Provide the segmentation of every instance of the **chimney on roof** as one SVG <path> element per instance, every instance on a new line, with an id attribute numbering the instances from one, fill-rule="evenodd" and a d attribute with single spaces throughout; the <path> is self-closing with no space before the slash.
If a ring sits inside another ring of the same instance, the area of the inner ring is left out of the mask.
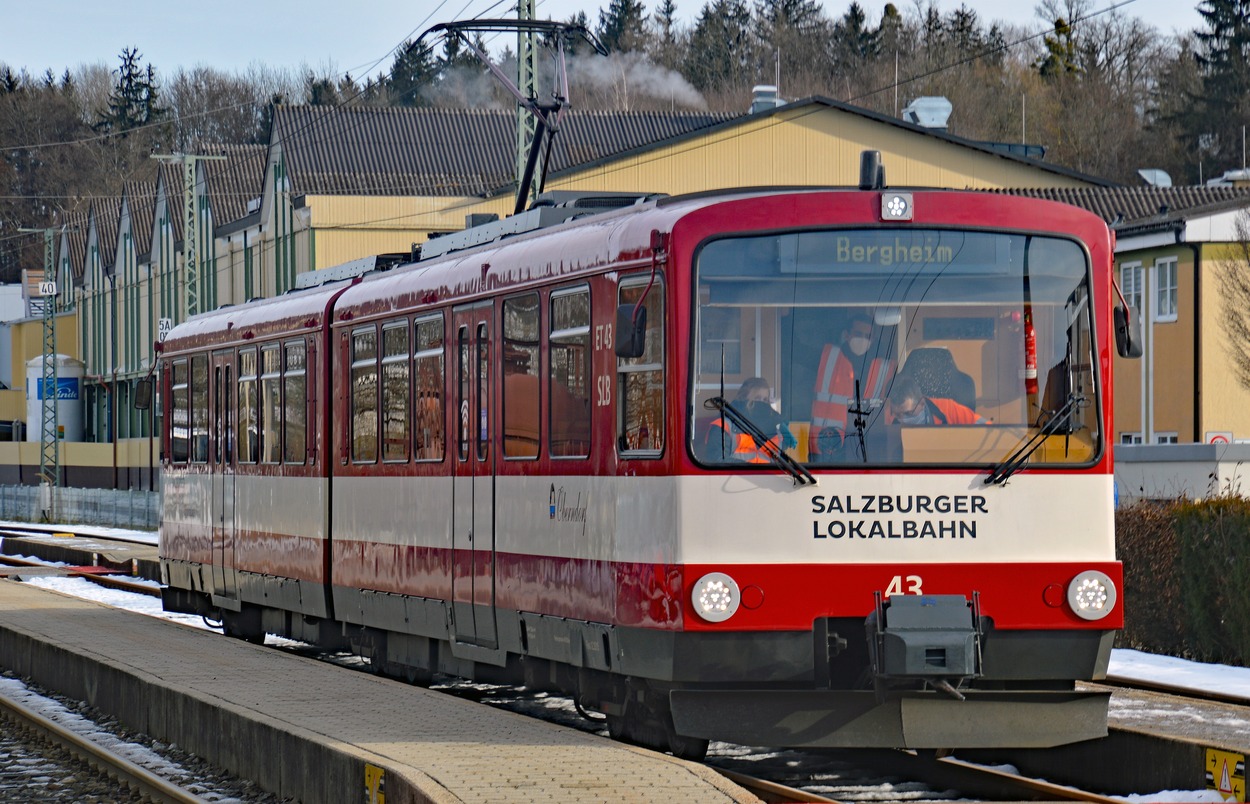
<path id="1" fill-rule="evenodd" d="M 748 112 L 752 114 L 766 111 L 784 105 L 785 101 L 779 94 L 778 86 L 773 85 L 755 85 L 752 91 L 752 102 Z"/>
<path id="2" fill-rule="evenodd" d="M 903 109 L 903 119 L 907 122 L 929 129 L 946 133 L 948 120 L 953 108 L 951 102 L 944 96 L 915 98 L 908 106 Z"/>

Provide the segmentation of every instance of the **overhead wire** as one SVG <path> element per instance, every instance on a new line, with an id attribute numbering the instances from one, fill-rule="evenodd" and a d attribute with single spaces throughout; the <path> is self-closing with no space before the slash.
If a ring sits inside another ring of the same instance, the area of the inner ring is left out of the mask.
<path id="1" fill-rule="evenodd" d="M 1013 48 L 1030 41 L 1053 33 L 1056 29 L 1052 27 L 1030 35 L 934 68 L 923 73 L 906 77 L 883 87 L 849 98 L 848 102 L 871 96 L 963 65 Z M 414 218 L 430 218 L 460 209 L 470 208 L 490 199 L 483 198 L 455 204 L 441 209 L 348 223 L 333 228 L 340 229 L 362 228 L 374 224 Z M 288 141 L 299 135 L 327 124 L 333 113 L 346 108 L 363 95 L 365 90 L 361 89 L 337 105 L 324 107 L 328 113 L 306 123 L 285 136 Z M 419 30 L 446 4 L 447 0 L 442 1 L 397 45 L 373 63 L 369 70 L 410 43 L 412 34 Z M 1074 19 L 1071 24 L 1077 24 L 1114 11 L 1131 4 L 1137 0 L 1121 0 L 1107 7 Z M 82 140 L 17 147 L 27 149 L 92 142 L 114 135 L 101 135 Z M 236 108 L 243 103 L 185 116 L 177 119 L 202 116 L 227 109 Z M 478 19 L 509 0 L 498 0 L 472 18 Z M 75 196 L 0 196 L 8 199 L 31 198 L 69 198 Z M 341 133 L 347 133 L 361 125 L 363 121 L 356 121 Z M 97 197 L 108 200 L 120 200 L 122 196 L 107 195 Z M 251 193 L 232 193 L 228 197 L 248 196 L 254 197 Z M 474 1 L 470 0 L 461 9 L 458 15 L 463 13 Z M 157 125 L 166 125 L 171 121 L 163 121 Z M 774 121 L 770 125 L 779 125 L 781 121 Z M 656 156 L 646 162 L 665 157 Z M 24 236 L 29 233 L 23 233 L 10 237 Z M 620 166 L 611 171 L 626 169 Z"/>

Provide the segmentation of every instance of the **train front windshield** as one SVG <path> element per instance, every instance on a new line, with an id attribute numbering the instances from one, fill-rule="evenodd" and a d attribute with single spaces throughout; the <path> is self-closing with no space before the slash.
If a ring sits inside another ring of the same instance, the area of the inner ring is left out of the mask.
<path id="1" fill-rule="evenodd" d="M 972 466 L 1010 472 L 1021 466 L 1069 466 L 1087 464 L 1098 458 L 1102 441 L 1087 252 L 1075 241 L 1045 236 L 975 231 L 881 228 L 803 232 L 717 239 L 697 251 L 691 450 L 707 466 L 778 463 L 775 447 L 805 465 L 907 465 Z"/>

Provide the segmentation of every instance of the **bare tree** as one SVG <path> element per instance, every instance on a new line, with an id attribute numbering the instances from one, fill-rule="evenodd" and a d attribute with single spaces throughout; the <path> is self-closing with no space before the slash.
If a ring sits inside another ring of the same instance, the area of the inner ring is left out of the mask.
<path id="1" fill-rule="evenodd" d="M 1238 383 L 1244 388 L 1250 391 L 1250 209 L 1244 208 L 1235 217 L 1236 241 L 1234 245 L 1236 256 L 1219 274 L 1218 279 L 1222 295 L 1222 321 L 1226 336 L 1226 346 Z"/>

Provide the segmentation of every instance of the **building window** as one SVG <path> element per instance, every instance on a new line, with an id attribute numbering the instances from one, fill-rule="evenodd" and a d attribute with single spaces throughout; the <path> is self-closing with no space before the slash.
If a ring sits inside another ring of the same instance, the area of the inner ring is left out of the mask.
<path id="1" fill-rule="evenodd" d="M 1120 435 L 1120 444 L 1126 445 L 1143 444 L 1143 438 L 1141 433 L 1131 432 L 1122 432 Z"/>
<path id="2" fill-rule="evenodd" d="M 1120 288 L 1129 306 L 1140 312 L 1142 308 L 1142 267 L 1140 263 L 1125 263 L 1120 266 Z"/>
<path id="3" fill-rule="evenodd" d="M 1155 433 L 1155 444 L 1178 444 L 1178 434 L 1174 432 Z"/>
<path id="4" fill-rule="evenodd" d="M 1155 262 L 1155 293 L 1156 305 L 1154 318 L 1156 322 L 1169 322 L 1177 320 L 1177 259 L 1173 257 Z"/>

